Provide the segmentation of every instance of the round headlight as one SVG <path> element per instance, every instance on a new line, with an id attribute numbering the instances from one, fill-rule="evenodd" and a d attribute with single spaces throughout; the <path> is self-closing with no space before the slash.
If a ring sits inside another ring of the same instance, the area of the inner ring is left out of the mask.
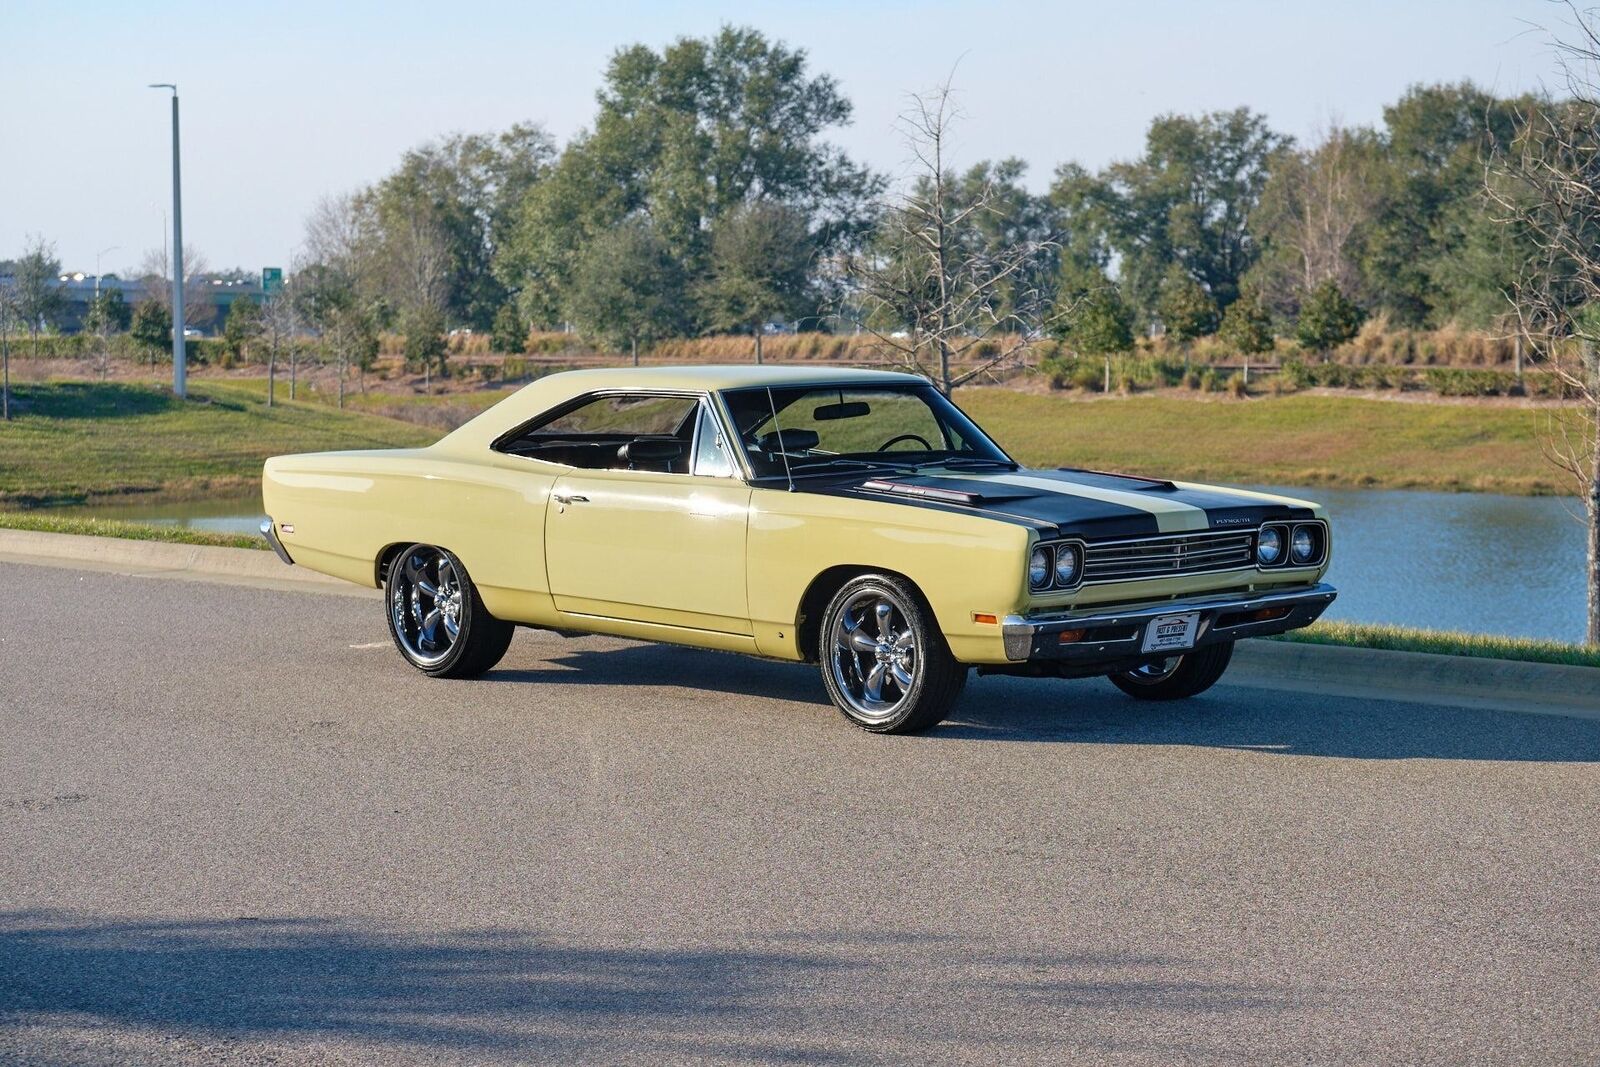
<path id="1" fill-rule="evenodd" d="M 1265 565 L 1271 565 L 1276 563 L 1281 559 L 1283 548 L 1283 538 L 1281 530 L 1276 527 L 1264 527 L 1259 532 L 1257 541 L 1256 556 L 1259 563 Z"/>
<path id="2" fill-rule="evenodd" d="M 1061 586 L 1070 586 L 1074 584 L 1077 578 L 1079 567 L 1078 552 L 1070 546 L 1063 546 L 1057 549 L 1054 570 L 1056 583 Z"/>
<path id="3" fill-rule="evenodd" d="M 1305 564 L 1313 560 L 1317 554 L 1317 543 L 1312 529 L 1308 527 L 1299 527 L 1294 530 L 1291 545 L 1291 558 L 1294 563 Z"/>
<path id="4" fill-rule="evenodd" d="M 1041 588 L 1048 584 L 1051 568 L 1050 552 L 1044 546 L 1033 549 L 1029 562 L 1028 574 L 1030 587 L 1036 589 Z"/>

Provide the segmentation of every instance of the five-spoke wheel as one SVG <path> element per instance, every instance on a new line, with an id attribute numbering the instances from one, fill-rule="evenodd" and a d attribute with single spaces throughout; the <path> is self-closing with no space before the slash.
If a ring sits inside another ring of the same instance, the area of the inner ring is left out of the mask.
<path id="1" fill-rule="evenodd" d="M 846 584 L 835 596 L 824 615 L 819 644 L 824 682 L 833 701 L 851 722 L 875 732 L 911 732 L 931 727 L 943 719 L 961 690 L 966 673 L 949 652 L 929 610 L 914 587 L 902 579 L 886 575 L 865 575 Z"/>
<path id="2" fill-rule="evenodd" d="M 492 668 L 504 654 L 515 628 L 488 614 L 459 559 L 445 549 L 419 543 L 408 548 L 391 562 L 385 583 L 389 629 L 402 655 L 422 672 L 441 677 L 472 677 Z"/>

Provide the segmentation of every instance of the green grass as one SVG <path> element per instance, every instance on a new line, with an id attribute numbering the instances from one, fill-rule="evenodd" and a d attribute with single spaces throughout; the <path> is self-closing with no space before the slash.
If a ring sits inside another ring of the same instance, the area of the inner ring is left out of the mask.
<path id="1" fill-rule="evenodd" d="M 280 402 L 270 409 L 264 404 L 264 390 L 231 383 L 194 381 L 187 401 L 178 401 L 160 386 L 133 384 L 65 382 L 16 386 L 13 421 L 0 424 L 0 504 L 18 506 L 72 503 L 134 493 L 159 493 L 170 497 L 212 495 L 245 489 L 258 482 L 263 459 L 280 453 L 429 445 L 441 431 L 378 416 L 332 410 L 320 404 Z"/>
<path id="2" fill-rule="evenodd" d="M 1307 628 L 1289 632 L 1276 639 L 1294 642 L 1440 654 L 1447 655 L 1593 667 L 1600 667 L 1600 647 L 1575 645 L 1559 642 L 1442 631 L 1420 630 L 1394 626 L 1321 621 Z"/>
<path id="3" fill-rule="evenodd" d="M 256 549 L 269 549 L 263 538 L 239 534 L 226 534 L 197 531 L 176 527 L 91 518 L 67 518 L 50 515 L 0 511 L 0 529 L 120 538 L 124 539 Z"/>
<path id="4" fill-rule="evenodd" d="M 1573 491 L 1541 454 L 1539 437 L 1549 415 L 1541 410 L 1507 406 L 1439 404 L 1318 395 L 1234 399 L 1143 396 L 1085 399 L 996 388 L 958 389 L 954 399 L 1019 460 L 1038 467 L 1068 465 L 1180 479 L 1242 483 L 1491 492 L 1524 495 L 1566 494 Z"/>

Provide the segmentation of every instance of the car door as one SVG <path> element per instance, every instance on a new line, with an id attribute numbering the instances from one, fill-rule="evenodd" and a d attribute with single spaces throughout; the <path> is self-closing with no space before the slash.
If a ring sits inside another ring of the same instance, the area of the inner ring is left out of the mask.
<path id="1" fill-rule="evenodd" d="M 546 523 L 546 557 L 549 585 L 557 609 L 569 614 L 630 620 L 741 635 L 751 634 L 746 593 L 746 531 L 751 491 L 739 478 L 720 420 L 708 401 L 702 399 L 697 410 L 691 463 L 684 473 L 629 469 L 581 470 L 562 475 L 553 486 Z"/>

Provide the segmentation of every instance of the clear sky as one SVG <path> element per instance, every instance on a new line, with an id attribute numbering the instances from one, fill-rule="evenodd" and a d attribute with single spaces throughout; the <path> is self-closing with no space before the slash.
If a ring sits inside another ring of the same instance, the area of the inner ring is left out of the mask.
<path id="1" fill-rule="evenodd" d="M 15 255 L 31 232 L 56 241 L 66 269 L 92 271 L 101 248 L 106 272 L 137 263 L 145 249 L 160 246 L 169 194 L 168 98 L 145 83 L 175 80 L 182 91 L 186 243 L 201 249 L 214 267 L 287 265 L 310 207 L 322 193 L 352 189 L 383 176 L 404 149 L 452 130 L 496 130 L 519 120 L 538 120 L 561 141 L 590 122 L 601 70 L 615 48 L 636 41 L 658 47 L 679 36 L 709 34 L 725 21 L 746 24 L 809 52 L 813 69 L 834 75 L 855 105 L 855 122 L 834 136 L 851 154 L 882 170 L 897 171 L 904 154 L 892 127 L 907 92 L 932 86 L 954 66 L 967 120 L 959 132 L 960 163 L 1013 154 L 1031 161 L 1031 183 L 1043 189 L 1057 163 L 1073 158 L 1093 167 L 1138 153 L 1147 122 L 1156 114 L 1250 106 L 1284 132 L 1303 138 L 1331 119 L 1368 124 L 1411 83 L 1469 79 L 1506 94 L 1550 81 L 1554 60 L 1541 26 L 1561 26 L 1563 10 L 1545 0 L 1330 0 L 1151 0 L 1145 3 L 891 2 L 621 4 L 598 0 L 559 3 L 274 0 L 262 3 L 0 0 L 0 258 Z"/>

